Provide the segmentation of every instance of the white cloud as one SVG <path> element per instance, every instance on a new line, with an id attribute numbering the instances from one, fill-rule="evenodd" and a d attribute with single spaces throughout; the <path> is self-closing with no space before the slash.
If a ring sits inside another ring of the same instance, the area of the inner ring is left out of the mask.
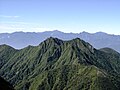
<path id="1" fill-rule="evenodd" d="M 4 33 L 8 32 L 9 33 L 17 31 L 21 31 L 25 29 L 26 28 L 16 26 L 14 25 L 15 26 L 4 24 L 0 24 L 0 33 Z"/>
<path id="2" fill-rule="evenodd" d="M 9 33 L 18 31 L 31 32 L 37 32 L 50 31 L 55 30 L 52 28 L 44 27 L 37 24 L 24 22 L 9 22 L 5 23 L 4 21 L 4 23 L 0 22 L 0 33 L 3 33 L 8 32 Z"/>
<path id="3" fill-rule="evenodd" d="M 35 27 L 30 29 L 33 31 L 38 32 L 51 31 L 56 29 L 51 28 L 39 27 Z"/>
<path id="4" fill-rule="evenodd" d="M 59 30 L 67 33 L 71 32 L 75 33 L 79 33 L 83 31 L 90 32 L 90 33 L 94 33 L 100 31 L 107 32 L 105 33 L 120 35 L 119 28 L 115 27 L 111 27 L 103 25 L 82 25 L 79 27 L 80 26 L 73 27 L 75 26 L 68 27 L 62 26 L 64 27 L 60 26 L 58 27 L 54 26 L 54 27 L 47 26 L 40 24 L 36 23 L 22 22 L 0 22 L 0 33 L 10 33 L 18 31 L 29 32 L 41 32 L 46 31 Z"/>
<path id="5" fill-rule="evenodd" d="M 4 15 L 0 15 L 1 18 L 19 18 L 21 16 L 14 16 Z"/>

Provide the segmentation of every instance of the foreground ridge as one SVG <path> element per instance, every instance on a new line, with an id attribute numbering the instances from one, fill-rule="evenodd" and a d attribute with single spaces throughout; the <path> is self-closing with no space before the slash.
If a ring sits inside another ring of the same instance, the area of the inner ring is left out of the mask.
<path id="1" fill-rule="evenodd" d="M 107 89 L 114 90 L 119 90 L 120 88 L 120 54 L 115 51 L 108 49 L 105 48 L 98 50 L 88 43 L 84 41 L 79 38 L 71 39 L 73 40 L 64 41 L 60 39 L 51 37 L 41 43 L 37 46 L 29 46 L 25 48 L 20 50 L 16 50 L 11 47 L 5 46 L 7 45 L 0 46 L 0 75 L 3 77 L 12 84 L 13 84 L 16 90 L 68 90 L 109 90 Z"/>

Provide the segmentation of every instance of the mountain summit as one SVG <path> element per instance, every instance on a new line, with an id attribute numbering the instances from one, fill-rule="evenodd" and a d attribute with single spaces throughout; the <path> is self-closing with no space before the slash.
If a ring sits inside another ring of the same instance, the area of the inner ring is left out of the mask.
<path id="1" fill-rule="evenodd" d="M 93 46 L 79 38 L 71 39 L 73 40 L 64 41 L 57 38 L 50 37 L 41 43 L 37 46 L 29 46 L 25 48 L 20 50 L 16 50 L 11 47 L 7 46 L 0 46 L 0 75 L 3 77 L 12 84 L 13 84 L 16 90 L 120 90 L 120 54 L 109 49 L 104 48 L 99 50 L 95 49 Z"/>

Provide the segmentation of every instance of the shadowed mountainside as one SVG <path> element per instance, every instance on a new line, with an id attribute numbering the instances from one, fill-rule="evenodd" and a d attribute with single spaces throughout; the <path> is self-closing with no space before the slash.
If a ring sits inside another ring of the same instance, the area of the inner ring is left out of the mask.
<path id="1" fill-rule="evenodd" d="M 0 90 L 14 90 L 12 85 L 11 85 L 6 81 L 2 78 L 0 76 Z"/>

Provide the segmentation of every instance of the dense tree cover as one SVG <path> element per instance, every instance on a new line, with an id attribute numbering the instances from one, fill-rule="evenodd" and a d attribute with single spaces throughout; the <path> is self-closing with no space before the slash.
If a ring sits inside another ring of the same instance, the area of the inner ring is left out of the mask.
<path id="1" fill-rule="evenodd" d="M 16 50 L 13 48 L 6 45 L 1 45 L 0 48 L 0 75 L 3 77 L 12 84 L 13 84 L 16 90 L 120 90 L 120 54 L 115 51 L 111 49 L 105 48 L 98 50 L 93 47 L 88 43 L 78 38 L 71 40 L 67 41 L 63 41 L 59 39 L 50 37 L 40 44 L 41 45 L 35 46 L 29 46 L 25 48 L 20 50 Z"/>

